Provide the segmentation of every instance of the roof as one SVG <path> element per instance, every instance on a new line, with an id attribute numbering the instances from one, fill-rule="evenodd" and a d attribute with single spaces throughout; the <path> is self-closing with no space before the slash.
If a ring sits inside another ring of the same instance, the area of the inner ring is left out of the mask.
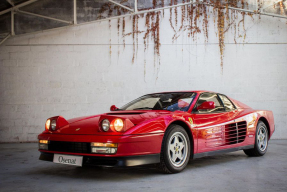
<path id="1" fill-rule="evenodd" d="M 169 91 L 159 92 L 151 93 L 149 94 L 163 93 L 179 93 L 184 92 L 182 93 L 187 92 L 191 92 L 200 93 L 198 94 L 205 92 L 217 93 L 213 91 L 201 90 L 188 90 L 186 91 Z"/>

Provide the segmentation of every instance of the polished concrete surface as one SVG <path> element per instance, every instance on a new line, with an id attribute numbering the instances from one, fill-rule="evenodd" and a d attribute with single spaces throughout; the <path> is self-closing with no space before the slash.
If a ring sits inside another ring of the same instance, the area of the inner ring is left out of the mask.
<path id="1" fill-rule="evenodd" d="M 270 140 L 268 151 L 264 157 L 248 157 L 241 151 L 215 156 L 192 160 L 184 171 L 178 174 L 161 174 L 152 166 L 145 167 L 125 168 L 107 168 L 93 167 L 83 168 L 57 164 L 38 160 L 39 154 L 37 150 L 37 144 L 33 143 L 19 144 L 0 144 L 0 191 L 101 191 L 222 191 L 283 191 L 287 192 L 287 140 Z"/>

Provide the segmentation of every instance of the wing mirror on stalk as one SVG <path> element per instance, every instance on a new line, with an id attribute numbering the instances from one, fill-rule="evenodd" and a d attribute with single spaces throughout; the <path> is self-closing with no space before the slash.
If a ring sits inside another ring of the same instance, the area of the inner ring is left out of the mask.
<path id="1" fill-rule="evenodd" d="M 110 111 L 115 111 L 119 109 L 114 105 L 113 104 L 110 108 Z"/>
<path id="2" fill-rule="evenodd" d="M 197 110 L 210 110 L 215 108 L 215 103 L 212 101 L 207 101 L 203 102 L 199 107 L 198 105 Z"/>

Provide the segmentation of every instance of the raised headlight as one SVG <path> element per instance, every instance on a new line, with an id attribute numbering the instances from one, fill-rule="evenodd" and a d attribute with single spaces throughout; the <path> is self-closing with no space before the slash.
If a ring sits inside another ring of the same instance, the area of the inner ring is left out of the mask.
<path id="1" fill-rule="evenodd" d="M 118 118 L 116 119 L 114 119 L 111 124 L 112 127 L 118 132 L 124 131 L 123 130 L 124 124 L 122 119 Z"/>
<path id="2" fill-rule="evenodd" d="M 50 127 L 50 123 L 51 123 L 50 119 L 48 119 L 45 124 L 45 129 L 48 131 Z"/>
<path id="3" fill-rule="evenodd" d="M 56 127 L 56 120 L 54 120 L 56 119 L 52 120 L 51 125 L 51 129 L 55 131 Z"/>
<path id="4" fill-rule="evenodd" d="M 103 131 L 107 132 L 108 131 L 110 127 L 110 123 L 108 119 L 104 119 L 102 122 L 102 125 L 101 126 Z"/>

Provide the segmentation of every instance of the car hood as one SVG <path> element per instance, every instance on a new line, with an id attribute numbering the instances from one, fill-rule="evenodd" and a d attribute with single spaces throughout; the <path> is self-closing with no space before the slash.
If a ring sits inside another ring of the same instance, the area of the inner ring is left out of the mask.
<path id="1" fill-rule="evenodd" d="M 135 125 L 137 125 L 145 121 L 156 118 L 163 115 L 167 115 L 171 113 L 170 111 L 151 111 L 142 110 L 138 111 L 116 111 L 94 116 L 88 116 L 71 119 L 67 120 L 69 124 L 57 130 L 58 133 L 63 134 L 104 134 L 117 135 L 120 133 L 108 132 L 104 132 L 100 131 L 99 127 L 100 121 L 101 121 L 105 118 L 111 119 L 116 118 L 128 119 Z"/>

